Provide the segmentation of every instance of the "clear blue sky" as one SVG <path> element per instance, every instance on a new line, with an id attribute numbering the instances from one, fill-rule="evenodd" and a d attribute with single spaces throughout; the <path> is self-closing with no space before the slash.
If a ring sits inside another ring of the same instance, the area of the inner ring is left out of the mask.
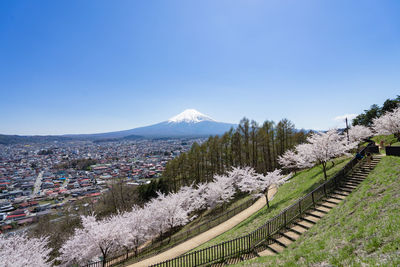
<path id="1" fill-rule="evenodd" d="M 270 0 L 150 1 L 104 1 L 96 0 L 18 1 L 6 0 L 0 2 L 0 134 L 41 134 L 92 133 L 128 129 L 164 121 L 187 108 L 194 108 L 220 121 L 236 123 L 244 116 L 262 123 L 265 119 L 279 120 L 285 117 L 293 121 L 298 128 L 325 129 L 342 125 L 333 119 L 339 115 L 359 113 L 374 103 L 382 104 L 384 100 L 400 94 L 400 1 L 369 0 L 351 1 L 347 0 L 305 1 Z"/>

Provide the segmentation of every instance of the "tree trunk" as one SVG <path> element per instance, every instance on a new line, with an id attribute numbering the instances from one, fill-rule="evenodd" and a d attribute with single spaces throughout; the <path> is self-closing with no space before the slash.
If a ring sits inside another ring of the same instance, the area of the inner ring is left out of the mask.
<path id="1" fill-rule="evenodd" d="M 265 191 L 266 202 L 268 209 L 270 207 L 269 203 L 268 194 L 269 189 L 268 187 Z"/>
<path id="2" fill-rule="evenodd" d="M 323 162 L 322 164 L 324 176 L 325 182 L 327 180 L 326 165 L 326 161 L 325 163 Z"/>
<path id="3" fill-rule="evenodd" d="M 106 262 L 107 250 L 109 249 L 103 249 L 101 246 L 100 249 L 102 253 L 103 258 L 102 261 L 102 266 L 104 267 L 106 266 Z"/>

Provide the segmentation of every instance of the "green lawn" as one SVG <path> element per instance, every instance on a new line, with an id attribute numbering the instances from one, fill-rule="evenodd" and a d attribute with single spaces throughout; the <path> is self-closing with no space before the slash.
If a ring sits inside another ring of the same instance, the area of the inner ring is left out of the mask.
<path id="1" fill-rule="evenodd" d="M 371 138 L 378 146 L 382 140 L 386 146 L 391 144 L 393 146 L 400 145 L 400 141 L 399 143 L 397 139 L 393 134 L 389 135 L 378 135 Z"/>
<path id="2" fill-rule="evenodd" d="M 190 229 L 192 229 L 201 224 L 210 220 L 214 219 L 220 214 L 227 211 L 232 210 L 249 200 L 251 199 L 251 196 L 247 195 L 246 197 L 242 195 L 236 199 L 232 200 L 232 202 L 226 205 L 225 209 L 223 211 L 220 207 L 213 210 L 205 210 L 202 215 L 197 218 L 183 227 L 180 231 L 173 235 L 175 235 L 184 232 Z"/>
<path id="3" fill-rule="evenodd" d="M 391 145 L 392 146 L 400 146 L 400 142 L 395 138 L 393 134 L 391 135 L 378 135 L 373 137 L 372 140 L 378 145 L 380 145 L 380 142 L 383 141 L 385 146 Z M 385 154 L 385 148 L 384 148 L 380 150 L 381 155 L 382 154 Z"/>
<path id="4" fill-rule="evenodd" d="M 400 266 L 400 158 L 385 156 L 362 184 L 348 197 L 336 207 L 307 232 L 292 244 L 279 255 L 275 256 L 262 257 L 242 263 L 239 265 L 252 266 Z"/>
<path id="5" fill-rule="evenodd" d="M 195 250 L 201 249 L 218 243 L 236 238 L 252 231 L 263 224 L 268 220 L 293 203 L 298 199 L 311 191 L 324 181 L 322 169 L 319 165 L 315 167 L 298 173 L 288 182 L 280 187 L 274 198 L 270 203 L 270 208 L 265 207 L 232 229 L 196 248 Z M 331 177 L 341 169 L 351 158 L 344 157 L 335 160 L 335 165 L 333 168 L 331 163 L 327 164 L 329 165 L 328 176 Z"/>

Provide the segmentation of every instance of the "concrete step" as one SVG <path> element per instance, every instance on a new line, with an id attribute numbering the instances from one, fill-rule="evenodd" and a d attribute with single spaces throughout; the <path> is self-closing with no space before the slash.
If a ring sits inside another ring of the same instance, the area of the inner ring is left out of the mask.
<path id="1" fill-rule="evenodd" d="M 311 223 L 305 220 L 300 220 L 302 221 L 297 222 L 297 226 L 298 225 L 307 229 L 307 230 L 312 227 L 315 223 Z"/>
<path id="2" fill-rule="evenodd" d="M 351 193 L 355 188 L 356 190 L 357 186 L 344 184 L 342 184 L 338 187 L 342 189 L 350 190 Z"/>
<path id="3" fill-rule="evenodd" d="M 310 215 L 306 214 L 308 215 L 302 217 L 302 219 L 306 222 L 307 222 L 313 225 L 314 224 L 315 224 L 319 221 L 321 217 L 318 217 Z"/>
<path id="4" fill-rule="evenodd" d="M 261 256 L 273 256 L 277 254 L 278 254 L 278 252 L 268 247 L 267 249 L 262 251 L 258 253 L 260 257 Z"/>
<path id="5" fill-rule="evenodd" d="M 358 184 L 364 181 L 366 179 L 362 178 L 353 177 L 349 177 L 344 181 L 355 182 L 353 183 L 358 183 Z"/>
<path id="6" fill-rule="evenodd" d="M 348 180 L 343 181 L 343 183 L 348 185 L 352 185 L 356 187 L 360 184 L 361 184 L 361 181 L 357 181 L 348 179 Z"/>
<path id="7" fill-rule="evenodd" d="M 300 235 L 295 233 L 291 231 L 286 231 L 288 232 L 281 233 L 281 235 L 293 242 L 296 240 L 297 240 L 297 239 Z"/>
<path id="8" fill-rule="evenodd" d="M 314 208 L 313 209 L 313 210 L 321 212 L 326 214 L 327 213 L 331 210 L 332 207 L 328 207 L 321 205 L 323 204 L 319 204 Z"/>
<path id="9" fill-rule="evenodd" d="M 349 195 L 349 193 L 341 190 L 339 189 L 338 189 L 334 191 L 332 195 L 332 197 L 336 197 L 336 198 L 338 197 L 342 199 L 343 199 Z"/>
<path id="10" fill-rule="evenodd" d="M 367 176 L 364 177 L 363 175 L 363 177 L 359 176 L 352 175 L 347 177 L 343 180 L 354 179 L 356 179 L 361 181 L 366 179 Z"/>
<path id="11" fill-rule="evenodd" d="M 303 226 L 298 226 L 300 225 L 292 224 L 294 225 L 290 228 L 293 230 L 299 233 L 303 233 L 307 231 L 307 228 Z"/>
<path id="12" fill-rule="evenodd" d="M 328 202 L 326 201 L 321 204 L 318 204 L 321 206 L 318 208 L 322 208 L 322 207 L 330 210 L 331 209 L 337 205 L 336 202 L 334 205 L 332 202 Z"/>
<path id="13" fill-rule="evenodd" d="M 281 237 L 275 240 L 278 241 L 281 246 L 282 244 L 286 247 L 289 246 L 289 245 L 294 242 L 290 239 L 284 236 Z"/>
<path id="14" fill-rule="evenodd" d="M 351 192 L 352 194 L 353 188 L 348 188 L 344 186 L 341 186 L 337 189 L 339 190 L 350 194 Z"/>
<path id="15" fill-rule="evenodd" d="M 358 186 L 358 185 L 350 183 L 342 183 L 341 186 L 342 188 L 342 186 L 346 188 L 348 188 L 352 190 L 356 189 Z"/>
<path id="16" fill-rule="evenodd" d="M 281 244 L 275 243 L 272 244 L 268 246 L 268 247 L 277 253 L 278 253 L 282 252 L 285 248 L 286 247 L 279 245 Z"/>
<path id="17" fill-rule="evenodd" d="M 286 233 L 292 233 L 298 235 L 299 236 L 303 233 L 296 230 L 292 227 L 294 227 L 292 224 L 291 228 L 286 228 L 286 232 L 287 231 Z"/>
<path id="18" fill-rule="evenodd" d="M 318 218 L 318 217 L 321 218 L 326 214 L 326 212 L 322 212 L 317 210 L 315 210 L 311 208 L 307 213 L 307 214 Z"/>
<path id="19" fill-rule="evenodd" d="M 353 176 L 364 178 L 368 176 L 368 173 L 364 172 L 360 173 L 362 172 L 354 172 L 350 175 Z"/>
<path id="20" fill-rule="evenodd" d="M 330 197 L 331 199 L 335 199 L 337 202 L 338 203 L 344 199 L 345 197 L 342 195 L 331 194 Z"/>
<path id="21" fill-rule="evenodd" d="M 327 205 L 332 205 L 330 206 L 334 207 L 338 204 L 339 204 L 341 200 L 337 200 L 339 199 L 328 197 L 330 198 L 326 198 L 324 204 Z"/>

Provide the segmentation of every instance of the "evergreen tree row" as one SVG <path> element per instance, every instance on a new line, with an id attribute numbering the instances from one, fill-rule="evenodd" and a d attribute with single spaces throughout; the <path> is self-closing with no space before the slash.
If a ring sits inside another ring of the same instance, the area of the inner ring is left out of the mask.
<path id="1" fill-rule="evenodd" d="M 352 124 L 353 126 L 360 125 L 370 127 L 373 123 L 373 119 L 377 118 L 383 115 L 384 113 L 393 111 L 396 108 L 400 105 L 400 95 L 397 95 L 397 97 L 393 99 L 387 99 L 382 106 L 383 107 L 378 106 L 377 104 L 371 105 L 371 107 L 363 112 L 353 119 Z"/>
<path id="2" fill-rule="evenodd" d="M 244 117 L 236 129 L 232 129 L 221 136 L 211 136 L 202 144 L 194 143 L 190 151 L 184 153 L 172 160 L 168 162 L 162 178 L 168 186 L 168 191 L 177 191 L 182 186 L 194 183 L 210 182 L 215 174 L 222 174 L 229 170 L 233 166 L 250 166 L 260 173 L 266 173 L 279 167 L 277 160 L 286 150 L 296 145 L 305 141 L 308 133 L 303 130 L 296 130 L 294 124 L 287 119 L 283 119 L 276 124 L 272 121 L 266 121 L 261 125 L 254 121 L 250 121 Z"/>

